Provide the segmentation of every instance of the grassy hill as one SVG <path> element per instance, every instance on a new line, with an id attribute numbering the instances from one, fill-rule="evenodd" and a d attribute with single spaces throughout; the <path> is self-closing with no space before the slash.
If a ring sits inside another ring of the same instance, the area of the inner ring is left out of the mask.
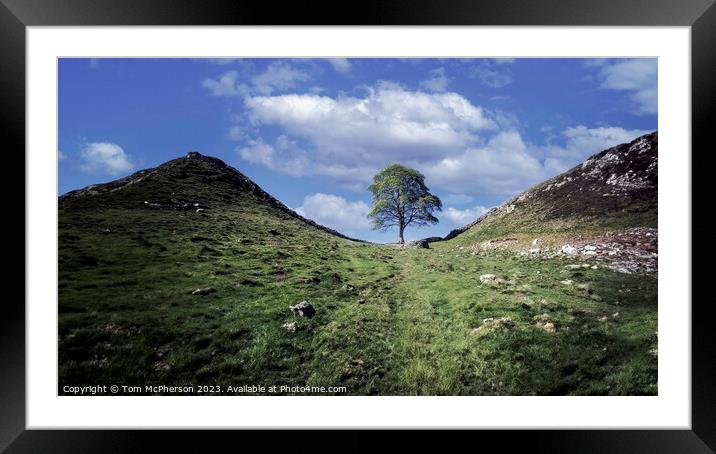
<path id="1" fill-rule="evenodd" d="M 299 217 L 236 170 L 215 159 L 194 153 L 105 185 L 97 185 L 62 196 L 59 201 L 59 391 L 65 385 L 102 384 L 219 385 L 223 387 L 247 385 L 346 386 L 345 395 L 657 394 L 656 354 L 657 282 L 655 275 L 617 273 L 604 266 L 573 257 L 532 258 L 510 250 L 478 247 L 490 235 L 503 236 L 509 228 L 490 233 L 466 231 L 450 240 L 431 244 L 430 250 L 357 242 Z M 294 316 L 288 307 L 306 300 L 317 310 L 313 318 Z M 495 280 L 480 282 L 484 274 L 495 274 Z M 296 332 L 284 326 L 296 321 Z M 531 235 L 527 225 L 519 233 Z"/>

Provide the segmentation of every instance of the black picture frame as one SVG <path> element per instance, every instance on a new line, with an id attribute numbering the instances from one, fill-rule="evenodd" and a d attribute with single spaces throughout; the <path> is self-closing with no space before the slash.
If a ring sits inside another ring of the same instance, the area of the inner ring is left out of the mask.
<path id="1" fill-rule="evenodd" d="M 28 26 L 185 25 L 424 25 L 459 26 L 463 25 L 652 26 L 690 26 L 692 42 L 692 148 L 708 154 L 716 99 L 716 7 L 713 0 L 603 0 L 599 1 L 575 0 L 568 2 L 556 0 L 407 0 L 395 1 L 365 0 L 355 4 L 332 2 L 287 2 L 279 5 L 268 2 L 169 0 L 0 0 L 0 76 L 1 130 L 6 133 L 4 164 L 25 169 L 25 33 Z M 364 450 L 376 448 L 372 433 L 335 431 L 325 435 L 281 431 L 277 435 L 263 433 L 154 431 L 38 431 L 25 429 L 25 312 L 24 295 L 4 296 L 0 321 L 0 450 L 9 453 L 37 453 L 70 452 L 76 453 L 156 451 L 155 443 L 161 443 L 159 451 L 210 452 L 227 443 L 231 450 L 265 442 L 273 448 L 297 450 Z M 716 449 L 716 357 L 712 320 L 708 315 L 711 298 L 692 299 L 692 430 L 636 430 L 608 431 L 594 430 L 502 431 L 460 432 L 466 447 L 486 448 L 494 442 L 512 449 L 520 445 L 534 452 L 712 452 Z M 400 441 L 401 447 L 434 445 L 445 447 L 446 436 L 412 431 Z M 692 208 L 698 194 L 708 194 L 708 166 L 694 166 L 692 160 Z M 692 283 L 703 285 L 709 268 L 692 266 Z M 13 229 L 25 235 L 25 222 L 16 213 L 13 217 Z M 706 233 L 705 226 L 694 224 L 692 219 L 692 234 Z M 669 304 L 688 304 L 688 301 L 670 301 Z M 15 199 L 20 183 L 13 184 Z M 16 272 L 25 272 L 25 267 L 15 266 Z M 691 150 L 681 150 L 686 158 Z"/>

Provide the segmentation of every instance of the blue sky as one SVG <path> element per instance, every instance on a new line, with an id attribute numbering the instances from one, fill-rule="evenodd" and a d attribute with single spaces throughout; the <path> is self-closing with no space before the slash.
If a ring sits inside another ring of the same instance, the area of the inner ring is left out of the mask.
<path id="1" fill-rule="evenodd" d="M 398 233 L 373 231 L 365 217 L 371 202 L 367 187 L 377 170 L 396 162 L 421 170 L 430 189 L 444 201 L 437 226 L 406 229 L 406 240 L 445 234 L 518 193 L 583 161 L 593 153 L 657 129 L 657 59 L 328 59 L 60 59 L 59 64 L 59 193 L 114 179 L 195 151 L 218 157 L 243 172 L 274 196 L 303 215 L 355 237 L 381 242 L 395 241 Z"/>

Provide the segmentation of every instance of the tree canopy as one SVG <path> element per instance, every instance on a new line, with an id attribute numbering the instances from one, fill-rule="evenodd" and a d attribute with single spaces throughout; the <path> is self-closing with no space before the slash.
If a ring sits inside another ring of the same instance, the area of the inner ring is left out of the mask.
<path id="1" fill-rule="evenodd" d="M 368 215 L 372 220 L 373 229 L 387 230 L 395 227 L 399 228 L 399 242 L 404 244 L 404 230 L 408 225 L 421 226 L 438 223 L 439 221 L 432 213 L 436 211 L 441 211 L 442 203 L 439 198 L 429 192 L 429 188 L 425 184 L 425 176 L 418 171 L 398 164 L 394 164 L 387 167 L 374 176 L 373 182 L 369 187 L 373 197 L 372 208 Z"/>

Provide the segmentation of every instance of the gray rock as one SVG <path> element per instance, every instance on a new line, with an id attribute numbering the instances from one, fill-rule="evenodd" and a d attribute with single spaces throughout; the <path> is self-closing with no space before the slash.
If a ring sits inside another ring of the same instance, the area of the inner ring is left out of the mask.
<path id="1" fill-rule="evenodd" d="M 407 242 L 403 244 L 403 247 L 408 248 L 420 248 L 429 249 L 429 241 L 426 239 L 422 239 L 420 240 Z"/>
<path id="2" fill-rule="evenodd" d="M 493 274 L 484 274 L 480 276 L 480 282 L 483 283 L 487 282 L 494 281 L 496 280 L 496 276 Z"/>
<path id="3" fill-rule="evenodd" d="M 283 324 L 282 327 L 283 328 L 292 333 L 294 333 L 297 331 L 298 327 L 298 323 L 295 321 L 292 322 Z"/>
<path id="4" fill-rule="evenodd" d="M 294 306 L 289 306 L 289 308 L 293 314 L 304 317 L 311 318 L 316 312 L 313 306 L 306 301 L 303 301 Z"/>
<path id="5" fill-rule="evenodd" d="M 198 288 L 191 292 L 192 295 L 207 295 L 216 292 L 215 288 L 210 287 L 206 287 L 208 288 Z"/>
<path id="6" fill-rule="evenodd" d="M 576 248 L 571 245 L 567 244 L 562 246 L 561 251 L 562 253 L 566 255 L 571 256 L 577 255 L 578 252 Z"/>

